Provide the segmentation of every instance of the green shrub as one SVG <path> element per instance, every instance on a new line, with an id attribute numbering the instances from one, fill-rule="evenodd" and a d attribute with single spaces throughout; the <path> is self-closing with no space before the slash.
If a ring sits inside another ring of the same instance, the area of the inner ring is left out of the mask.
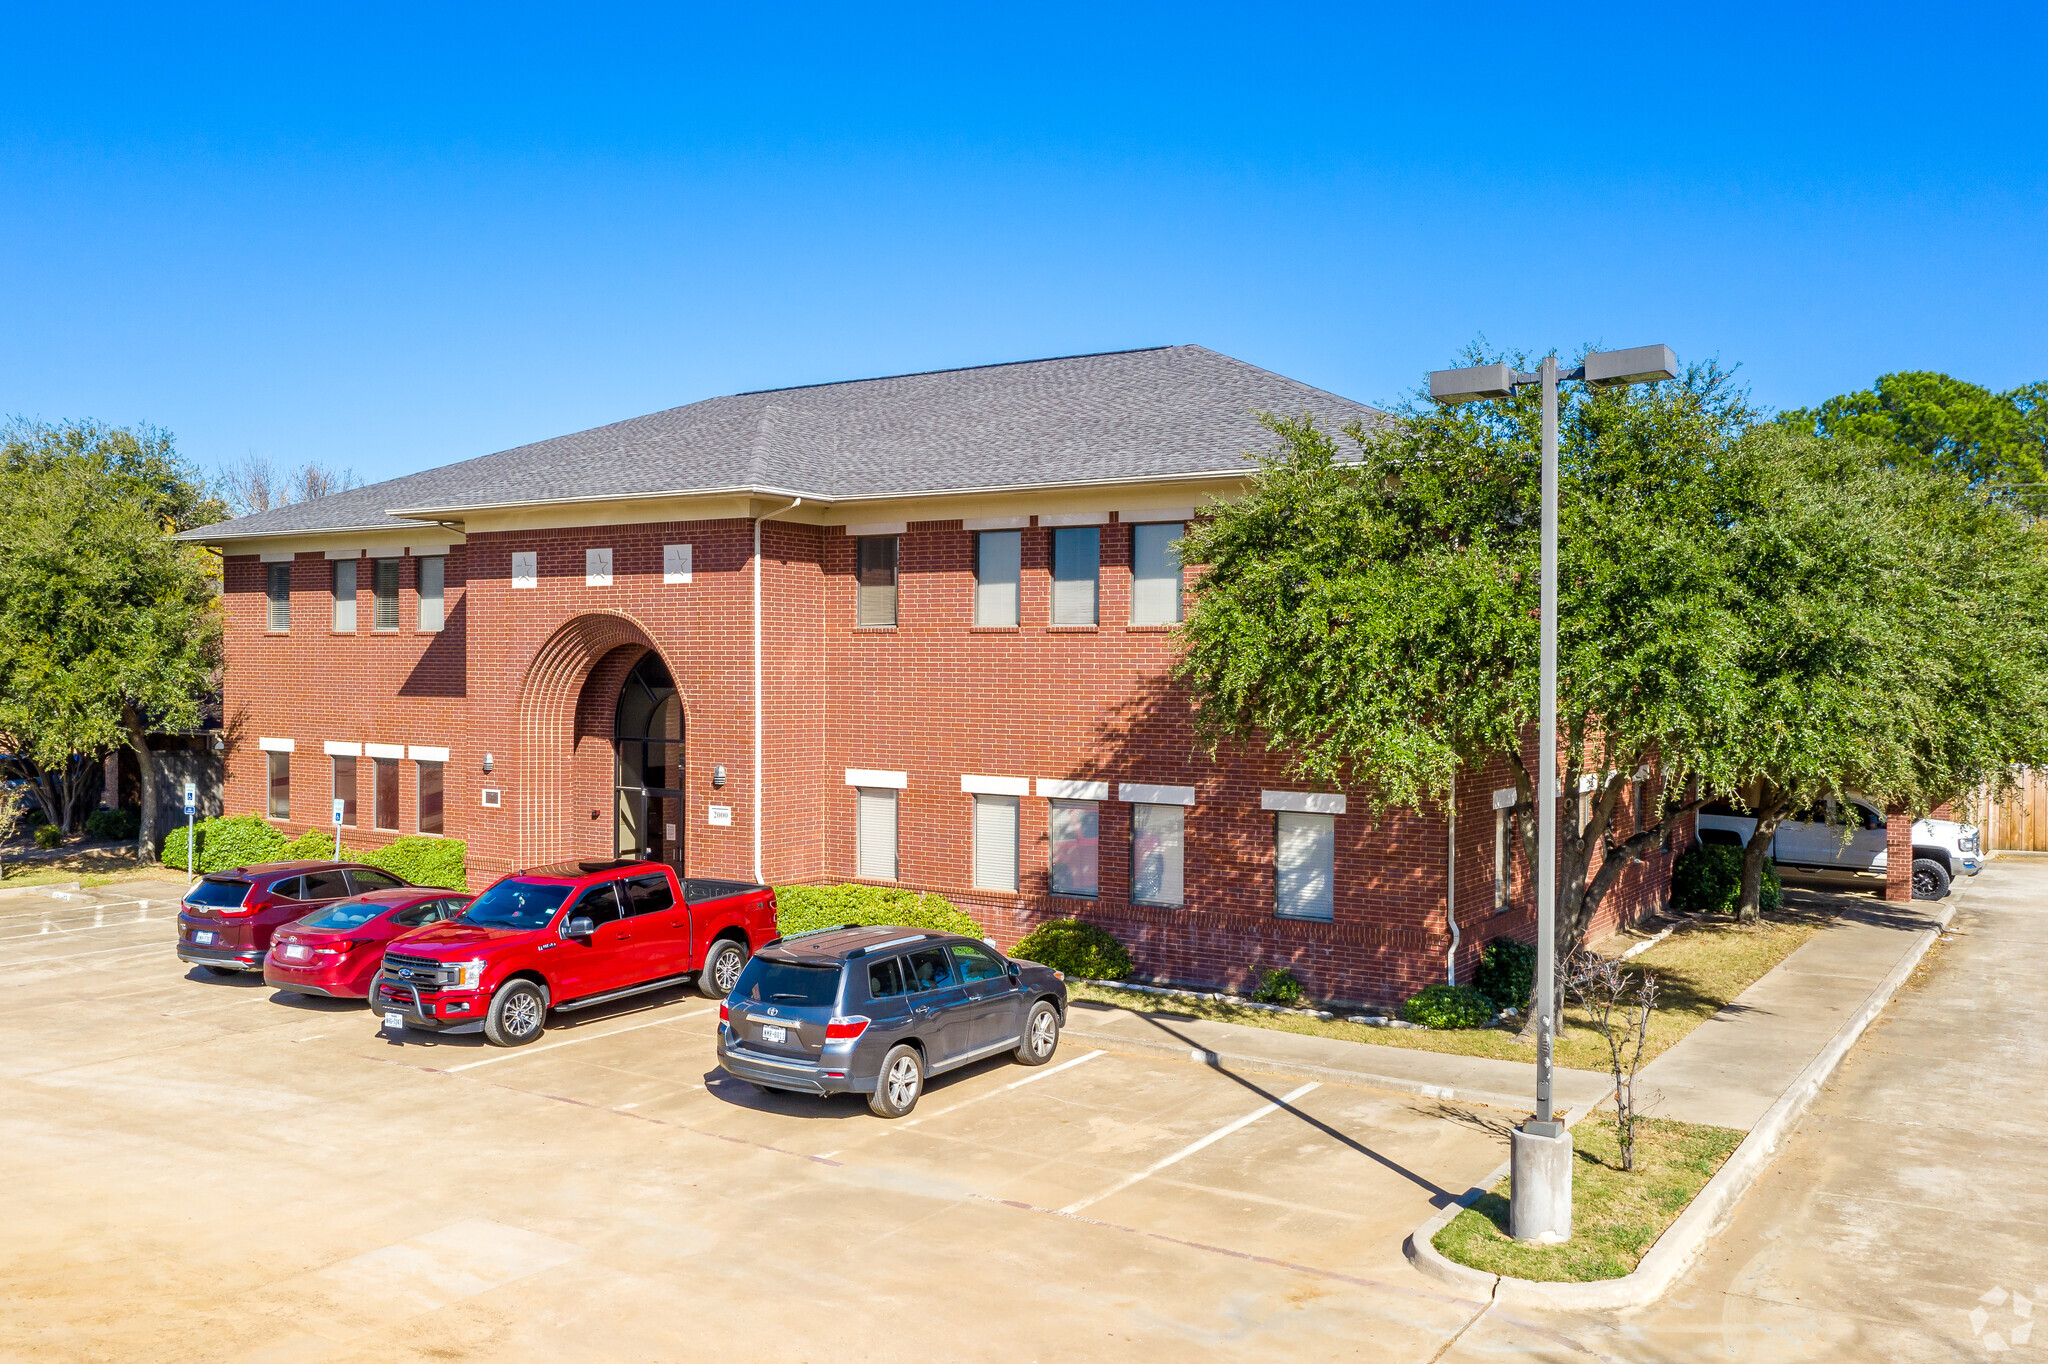
<path id="1" fill-rule="evenodd" d="M 1483 949 L 1474 982 L 1475 988 L 1499 1010 L 1512 1009 L 1526 1012 L 1532 995 L 1536 953 L 1535 946 L 1506 938 L 1496 938 Z"/>
<path id="2" fill-rule="evenodd" d="M 1258 1002 L 1285 1005 L 1300 1005 L 1306 1001 L 1306 992 L 1300 981 L 1289 971 L 1283 968 L 1275 968 L 1264 972 L 1252 996 Z"/>
<path id="3" fill-rule="evenodd" d="M 34 835 L 34 840 L 38 847 L 47 850 L 57 848 L 62 838 L 61 830 L 55 825 L 45 823 L 37 828 Z"/>
<path id="4" fill-rule="evenodd" d="M 1132 972 L 1133 964 L 1128 951 L 1109 933 L 1097 926 L 1072 918 L 1051 921 L 1041 925 L 1017 944 L 1012 956 L 1051 967 L 1071 977 L 1112 981 L 1124 979 Z"/>
<path id="5" fill-rule="evenodd" d="M 1428 987 L 1409 999 L 1402 1007 L 1402 1015 L 1407 1021 L 1436 1029 L 1471 1028 L 1482 1026 L 1491 1021 L 1496 1012 L 1490 1001 L 1474 987 L 1437 984 Z"/>
<path id="6" fill-rule="evenodd" d="M 382 848 L 352 854 L 352 859 L 383 869 L 415 885 L 458 890 L 466 890 L 466 844 L 463 840 L 417 835 L 400 837 Z"/>
<path id="7" fill-rule="evenodd" d="M 1679 913 L 1733 914 L 1738 910 L 1744 849 L 1723 844 L 1700 844 L 1685 852 L 1674 864 L 1671 907 Z M 1759 895 L 1760 910 L 1767 913 L 1777 911 L 1783 904 L 1782 885 L 1773 859 L 1764 859 Z"/>
<path id="8" fill-rule="evenodd" d="M 192 827 L 198 842 L 197 871 L 212 872 L 278 860 L 287 844 L 285 835 L 258 815 L 222 817 L 198 822 Z M 186 863 L 186 825 L 178 824 L 166 838 L 159 857 L 168 866 L 182 868 Z"/>
<path id="9" fill-rule="evenodd" d="M 275 860 L 355 860 L 356 854 L 343 844 L 340 859 L 335 856 L 336 839 L 333 830 L 315 827 L 308 830 L 279 849 Z"/>
<path id="10" fill-rule="evenodd" d="M 106 841 L 133 841 L 139 833 L 140 819 L 138 810 L 125 809 L 97 809 L 85 820 L 85 831 L 94 839 Z"/>
<path id="11" fill-rule="evenodd" d="M 938 930 L 975 938 L 986 936 L 980 925 L 942 896 L 887 887 L 844 884 L 827 886 L 790 885 L 776 888 L 778 930 L 785 936 L 844 924 L 891 925 Z"/>

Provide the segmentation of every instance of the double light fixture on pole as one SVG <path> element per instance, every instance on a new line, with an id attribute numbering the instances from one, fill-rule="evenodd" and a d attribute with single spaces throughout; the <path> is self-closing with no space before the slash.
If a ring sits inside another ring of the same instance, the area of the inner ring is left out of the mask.
<path id="1" fill-rule="evenodd" d="M 1541 385 L 1541 505 L 1539 786 L 1538 797 L 1538 937 L 1534 987 L 1538 1034 L 1536 1114 L 1512 1134 L 1510 1230 L 1515 1239 L 1554 1242 L 1570 1239 L 1572 1141 L 1553 1113 L 1552 1090 L 1557 967 L 1555 942 L 1558 814 L 1557 743 L 1558 383 L 1577 379 L 1596 389 L 1675 378 L 1678 366 L 1672 349 L 1659 345 L 1587 354 L 1582 366 L 1561 373 L 1554 353 L 1544 357 L 1536 373 L 1519 372 L 1501 363 L 1430 373 L 1430 398 L 1444 404 L 1507 398 L 1523 386 Z"/>

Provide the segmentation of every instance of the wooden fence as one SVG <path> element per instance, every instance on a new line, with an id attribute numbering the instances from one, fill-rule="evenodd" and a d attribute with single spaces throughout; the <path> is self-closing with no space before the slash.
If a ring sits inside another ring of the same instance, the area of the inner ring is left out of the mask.
<path id="1" fill-rule="evenodd" d="M 1970 802 L 1971 809 L 1965 818 L 1981 826 L 1984 851 L 2048 852 L 2048 770 L 2030 769 L 2020 772 L 2018 784 L 2002 798 L 1993 800 L 1981 795 Z"/>

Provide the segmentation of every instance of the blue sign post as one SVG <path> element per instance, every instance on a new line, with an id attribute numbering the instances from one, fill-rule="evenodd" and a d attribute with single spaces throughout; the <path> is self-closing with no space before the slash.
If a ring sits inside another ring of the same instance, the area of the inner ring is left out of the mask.
<path id="1" fill-rule="evenodd" d="M 339 861 L 341 848 L 341 833 L 344 816 L 345 799 L 337 797 L 333 802 L 332 818 L 335 829 L 335 843 L 334 860 Z"/>
<path id="2" fill-rule="evenodd" d="M 195 864 L 194 833 L 194 824 L 197 802 L 196 783 L 187 780 L 183 789 L 185 811 L 188 823 L 187 851 L 188 855 L 188 880 L 193 876 Z"/>

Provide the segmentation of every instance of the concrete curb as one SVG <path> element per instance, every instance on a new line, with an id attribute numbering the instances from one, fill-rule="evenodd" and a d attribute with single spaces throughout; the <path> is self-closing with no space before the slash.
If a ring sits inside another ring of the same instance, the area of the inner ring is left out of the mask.
<path id="1" fill-rule="evenodd" d="M 1588 1283 L 1541 1282 L 1491 1274 L 1451 1262 L 1432 1246 L 1433 1235 L 1510 1172 L 1505 1163 L 1478 1189 L 1425 1223 L 1403 1243 L 1404 1253 L 1418 1271 L 1467 1293 L 1486 1294 L 1501 1306 L 1580 1311 L 1634 1308 L 1654 1302 L 1689 1268 L 1711 1238 L 1726 1227 L 1740 1201 L 1768 1165 L 1821 1088 L 1872 1021 L 1883 1011 L 1954 917 L 1958 904 L 1952 895 L 1935 914 L 1935 925 L 1921 932 L 1919 939 L 1778 1099 L 1689 1206 L 1659 1238 L 1634 1272 L 1621 1278 Z"/>
<path id="2" fill-rule="evenodd" d="M 1063 1037 L 1080 1040 L 1109 1049 L 1156 1054 L 1221 1069 L 1253 1070 L 1285 1077 L 1378 1089 L 1447 1101 L 1479 1104 L 1526 1112 L 1530 1105 L 1529 1095 L 1435 1085 L 1410 1079 L 1344 1068 L 1285 1061 L 1250 1053 L 1222 1052 L 1070 1026 L 1063 1029 Z M 1604 1097 L 1587 1106 L 1586 1112 L 1606 1101 Z"/>

